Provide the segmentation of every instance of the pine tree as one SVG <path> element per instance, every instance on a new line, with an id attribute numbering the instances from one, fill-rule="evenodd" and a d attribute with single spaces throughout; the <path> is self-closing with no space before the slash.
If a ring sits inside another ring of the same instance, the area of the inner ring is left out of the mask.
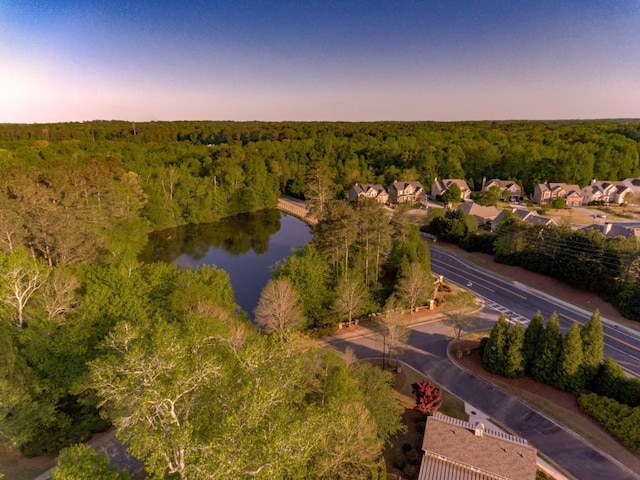
<path id="1" fill-rule="evenodd" d="M 492 373 L 502 375 L 505 373 L 505 358 L 507 343 L 508 326 L 505 315 L 501 314 L 491 331 L 489 339 L 485 347 L 483 355 L 483 362 L 486 370 Z"/>
<path id="2" fill-rule="evenodd" d="M 524 334 L 524 348 L 523 348 L 525 360 L 525 369 L 527 373 L 531 373 L 533 369 L 533 364 L 540 346 L 540 338 L 544 330 L 543 319 L 541 312 L 539 310 L 532 318 Z"/>
<path id="3" fill-rule="evenodd" d="M 509 329 L 507 337 L 507 344 L 505 358 L 504 375 L 510 378 L 515 378 L 522 377 L 525 372 L 524 341 L 524 332 L 520 326 L 521 325 L 516 325 Z"/>
<path id="4" fill-rule="evenodd" d="M 560 333 L 557 313 L 554 312 L 548 321 L 540 337 L 539 348 L 539 352 L 533 362 L 532 375 L 535 380 L 547 384 L 552 384 L 555 378 L 555 374 L 562 345 L 562 337 Z"/>
<path id="5" fill-rule="evenodd" d="M 582 366 L 583 362 L 583 346 L 578 325 L 574 323 L 563 338 L 561 351 L 555 384 L 559 388 L 574 393 L 581 393 L 584 389 L 585 384 Z"/>
<path id="6" fill-rule="evenodd" d="M 589 321 L 585 323 L 580 333 L 582 339 L 583 349 L 583 354 L 582 367 L 584 371 L 584 376 L 587 382 L 591 382 L 598 372 L 599 365 L 603 362 L 604 354 L 604 337 L 599 310 L 595 309 Z"/>

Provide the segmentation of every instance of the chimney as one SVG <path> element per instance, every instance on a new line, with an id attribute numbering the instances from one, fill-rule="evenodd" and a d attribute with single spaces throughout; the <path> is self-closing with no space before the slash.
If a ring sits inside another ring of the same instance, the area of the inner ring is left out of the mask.
<path id="1" fill-rule="evenodd" d="M 479 422 L 478 421 L 475 425 L 475 430 L 474 432 L 475 436 L 482 437 L 484 433 L 485 427 L 483 423 Z"/>

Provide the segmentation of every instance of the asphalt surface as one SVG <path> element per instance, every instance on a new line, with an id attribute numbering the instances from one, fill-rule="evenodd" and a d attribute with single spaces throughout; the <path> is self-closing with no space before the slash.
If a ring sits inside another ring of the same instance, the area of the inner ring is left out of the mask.
<path id="1" fill-rule="evenodd" d="M 544 416 L 492 384 L 457 367 L 447 356 L 447 348 L 452 335 L 452 328 L 441 322 L 413 326 L 407 343 L 408 347 L 399 354 L 399 358 L 418 370 L 444 388 L 489 416 L 493 420 L 511 432 L 524 438 L 540 452 L 575 478 L 582 480 L 614 480 L 639 479 L 640 475 L 604 455 L 570 432 L 565 430 Z M 350 346 L 359 358 L 380 358 L 382 345 L 376 334 L 343 339 L 335 338 L 330 345 L 341 352 Z M 479 323 L 488 321 L 478 318 Z"/>
<path id="2" fill-rule="evenodd" d="M 537 311 L 541 312 L 546 321 L 554 311 L 558 313 L 561 329 L 564 334 L 574 321 L 581 325 L 588 321 L 592 313 L 587 305 L 574 306 L 549 296 L 534 291 L 526 286 L 505 280 L 488 272 L 468 264 L 434 244 L 430 244 L 432 270 L 434 274 L 442 275 L 447 279 L 472 291 L 484 299 L 487 306 L 526 326 L 529 320 Z M 640 376 L 640 339 L 637 333 L 607 320 L 603 318 L 605 355 L 614 358 L 618 364 L 634 375 Z"/>

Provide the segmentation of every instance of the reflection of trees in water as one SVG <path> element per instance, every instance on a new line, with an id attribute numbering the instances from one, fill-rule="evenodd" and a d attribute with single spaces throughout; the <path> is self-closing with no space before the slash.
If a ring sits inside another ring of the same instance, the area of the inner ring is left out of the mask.
<path id="1" fill-rule="evenodd" d="M 200 260 L 205 256 L 211 247 L 221 248 L 230 254 L 238 256 L 246 253 L 251 250 L 258 254 L 262 254 L 268 251 L 270 236 L 278 232 L 281 227 L 280 214 L 279 210 L 264 210 L 253 213 L 243 214 L 223 219 L 219 222 L 206 224 L 192 224 L 151 233 L 147 244 L 139 259 L 143 261 L 157 261 L 172 262 L 182 254 L 187 254 L 195 260 Z"/>

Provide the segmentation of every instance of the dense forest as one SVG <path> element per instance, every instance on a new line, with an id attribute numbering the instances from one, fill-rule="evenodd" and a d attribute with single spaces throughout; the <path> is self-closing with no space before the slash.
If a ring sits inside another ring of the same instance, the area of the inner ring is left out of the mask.
<path id="1" fill-rule="evenodd" d="M 529 194 L 535 184 L 544 180 L 585 184 L 592 178 L 615 180 L 640 175 L 640 122 L 310 123 L 159 122 L 95 122 L 42 125 L 0 125 L 0 440 L 30 455 L 54 452 L 112 424 L 155 479 L 170 474 L 183 478 L 369 478 L 376 475 L 382 445 L 401 427 L 387 376 L 315 348 L 299 331 L 321 331 L 373 311 L 415 308 L 431 295 L 429 250 L 399 207 L 391 219 L 376 202 L 344 203 L 347 190 L 354 182 L 390 184 L 395 179 L 418 180 L 428 187 L 435 177 L 463 178 L 477 188 L 484 176 L 518 180 Z M 243 213 L 275 207 L 282 192 L 303 198 L 318 219 L 313 242 L 282 263 L 261 296 L 261 304 L 286 297 L 289 303 L 256 311 L 256 323 L 271 335 L 258 332 L 236 308 L 227 275 L 214 267 L 183 272 L 169 265 L 139 262 L 150 231 L 183 224 L 200 224 Z"/>

